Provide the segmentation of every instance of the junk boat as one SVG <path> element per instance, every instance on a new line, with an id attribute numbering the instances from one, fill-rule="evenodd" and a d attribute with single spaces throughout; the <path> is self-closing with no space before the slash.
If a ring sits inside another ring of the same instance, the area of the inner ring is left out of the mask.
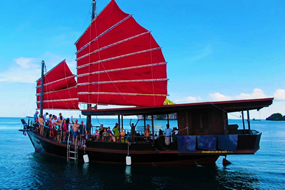
<path id="1" fill-rule="evenodd" d="M 42 64 L 42 76 L 37 82 L 37 107 L 43 116 L 43 109 L 56 109 L 79 110 L 78 103 L 88 104 L 87 109 L 81 111 L 83 115 L 87 116 L 87 129 L 90 134 L 92 126 L 91 121 L 92 116 L 117 116 L 119 128 L 123 128 L 123 117 L 128 116 L 134 116 L 143 115 L 144 130 L 146 126 L 146 118 L 151 118 L 150 138 L 140 137 L 132 141 L 107 142 L 97 141 L 92 138 L 86 139 L 84 148 L 70 144 L 70 139 L 65 143 L 61 143 L 48 137 L 48 133 L 41 135 L 35 130 L 36 126 L 31 120 L 21 119 L 24 127 L 23 131 L 27 133 L 36 151 L 41 153 L 63 157 L 67 159 L 83 160 L 83 156 L 87 154 L 90 161 L 109 163 L 126 163 L 126 156 L 130 155 L 132 164 L 152 164 L 161 165 L 176 164 L 198 165 L 214 164 L 220 156 L 240 154 L 254 154 L 259 148 L 261 133 L 250 128 L 249 110 L 259 110 L 272 104 L 273 98 L 195 103 L 164 105 L 167 95 L 167 82 L 166 63 L 160 47 L 150 32 L 138 24 L 134 18 L 120 9 L 115 0 L 111 1 L 96 18 L 92 13 L 92 22 L 75 44 L 77 49 L 77 77 L 72 73 L 64 60 L 48 72 L 44 73 L 44 60 Z M 166 136 L 155 137 L 154 116 L 163 114 L 177 114 L 177 133 L 171 135 L 170 145 L 166 147 L 164 143 Z M 228 115 L 232 112 L 242 112 L 243 128 L 239 130 L 237 125 L 228 125 Z M 98 109 L 97 105 L 121 105 L 130 107 L 125 107 L 106 109 Z M 247 115 L 247 125 L 245 125 L 244 111 Z M 93 9 L 97 3 L 93 0 Z"/>

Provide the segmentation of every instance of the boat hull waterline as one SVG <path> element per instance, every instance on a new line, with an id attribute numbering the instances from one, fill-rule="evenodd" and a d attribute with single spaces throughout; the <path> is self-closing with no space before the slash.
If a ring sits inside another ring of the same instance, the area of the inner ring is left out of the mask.
<path id="1" fill-rule="evenodd" d="M 216 160 L 221 156 L 235 154 L 253 154 L 258 150 L 252 150 L 234 151 L 236 152 L 228 151 L 204 151 L 186 152 L 182 152 L 174 150 L 146 150 L 144 151 L 130 151 L 129 154 L 132 158 L 132 164 L 164 165 L 210 165 L 215 164 Z M 91 162 L 107 163 L 118 164 L 126 164 L 126 157 L 128 153 L 127 149 L 123 150 L 90 148 L 86 147 L 85 149 L 82 147 L 78 147 L 78 159 L 83 161 L 84 152 L 88 155 Z M 61 157 L 66 159 L 67 155 L 67 145 L 62 143 L 57 142 L 43 137 L 37 134 L 32 131 L 27 131 L 29 137 L 35 149 L 35 151 L 49 155 Z M 115 145 L 117 144 L 124 145 L 125 147 L 129 146 L 125 143 L 106 143 L 104 144 Z M 75 148 L 72 145 L 71 148 Z"/>

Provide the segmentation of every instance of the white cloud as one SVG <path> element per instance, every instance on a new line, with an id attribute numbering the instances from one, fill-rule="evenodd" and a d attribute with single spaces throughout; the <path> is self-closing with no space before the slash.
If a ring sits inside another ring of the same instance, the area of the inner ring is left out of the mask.
<path id="1" fill-rule="evenodd" d="M 35 63 L 39 61 L 38 60 L 34 58 L 27 58 L 21 57 L 16 59 L 15 60 L 16 64 L 17 64 L 22 68 L 28 69 L 31 68 L 37 68 L 38 66 L 39 65 Z"/>
<path id="2" fill-rule="evenodd" d="M 254 92 L 250 94 L 241 93 L 241 94 L 236 96 L 237 99 L 254 99 L 261 98 L 265 98 L 267 97 L 261 89 L 256 88 L 252 91 Z"/>
<path id="3" fill-rule="evenodd" d="M 211 46 L 212 45 L 207 45 L 200 54 L 196 55 L 194 58 L 194 60 L 199 60 L 203 58 L 208 56 L 209 55 L 213 52 L 213 50 Z"/>
<path id="4" fill-rule="evenodd" d="M 185 102 L 183 103 L 197 102 L 202 100 L 201 97 L 195 97 L 189 96 L 185 98 L 184 98 L 181 100 L 176 100 L 174 101 L 178 103 L 182 103 Z"/>
<path id="5" fill-rule="evenodd" d="M 274 98 L 277 100 L 285 100 L 285 90 L 283 89 L 277 89 L 274 94 Z"/>
<path id="6" fill-rule="evenodd" d="M 188 96 L 186 99 L 187 102 L 196 102 L 201 100 L 201 98 L 200 97 L 196 97 Z"/>
<path id="7" fill-rule="evenodd" d="M 216 93 L 211 93 L 210 96 L 213 100 L 220 101 L 224 101 L 232 99 L 231 98 L 231 97 L 223 95 L 224 94 Z"/>
<path id="8" fill-rule="evenodd" d="M 212 93 L 209 95 L 213 100 L 222 101 L 237 99 L 252 99 L 265 98 L 267 97 L 261 89 L 255 88 L 251 94 L 242 93 L 238 95 L 234 96 L 233 97 L 224 95 L 220 93 Z M 284 91 L 284 93 L 283 95 L 285 101 L 285 89 Z"/>
<path id="9" fill-rule="evenodd" d="M 35 83 L 38 78 L 39 80 L 41 73 L 41 63 L 42 59 L 34 58 L 19 57 L 19 58 L 14 59 L 14 63 L 10 64 L 12 66 L 8 69 L 3 71 L 0 70 L 0 82 L 14 82 L 31 83 Z M 59 56 L 50 52 L 45 52 L 42 57 L 45 61 L 47 71 L 48 70 L 49 70 L 59 63 L 65 59 L 61 56 Z M 70 67 L 71 71 L 76 74 L 76 62 L 74 61 L 67 62 L 67 63 Z"/>
<path id="10" fill-rule="evenodd" d="M 15 59 L 15 61 L 16 65 L 14 65 L 7 70 L 0 72 L 0 82 L 16 82 L 33 83 L 39 78 L 40 68 L 40 64 L 42 62 L 38 59 L 32 58 L 27 58 L 22 57 Z"/>

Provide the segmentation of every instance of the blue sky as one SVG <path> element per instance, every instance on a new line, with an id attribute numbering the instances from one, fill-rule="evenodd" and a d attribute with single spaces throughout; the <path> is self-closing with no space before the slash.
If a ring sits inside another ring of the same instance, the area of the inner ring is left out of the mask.
<path id="1" fill-rule="evenodd" d="M 285 113 L 285 10 L 285 0 L 242 0 L 238 1 L 218 0 L 214 1 L 210 0 L 191 1 L 181 0 L 172 1 L 154 0 L 134 1 L 118 0 L 116 1 L 123 11 L 132 14 L 139 24 L 151 31 L 156 40 L 162 48 L 165 58 L 168 63 L 168 74 L 169 82 L 168 87 L 169 99 L 177 103 L 229 100 L 252 98 L 275 97 L 273 105 L 259 112 L 253 111 L 250 117 L 264 118 L 275 112 Z M 33 115 L 36 106 L 35 101 L 35 80 L 40 77 L 40 60 L 45 60 L 48 70 L 65 58 L 71 68 L 75 73 L 75 42 L 89 25 L 91 14 L 91 0 L 47 1 L 26 0 L 10 1 L 2 0 L 0 10 L 0 32 L 1 36 L 0 77 L 1 106 L 0 117 Z M 109 0 L 97 0 L 97 7 L 98 13 L 106 6 Z M 72 112 L 68 112 L 66 114 L 77 114 Z"/>

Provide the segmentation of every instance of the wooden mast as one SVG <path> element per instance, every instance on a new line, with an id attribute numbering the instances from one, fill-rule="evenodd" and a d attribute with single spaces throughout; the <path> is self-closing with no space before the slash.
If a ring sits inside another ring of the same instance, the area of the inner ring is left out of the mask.
<path id="1" fill-rule="evenodd" d="M 92 10 L 91 23 L 92 21 L 96 16 L 96 0 L 93 0 L 92 5 Z"/>
<path id="2" fill-rule="evenodd" d="M 44 81 L 44 77 L 43 79 L 44 75 L 44 67 L 45 63 L 43 59 L 42 61 L 41 72 L 41 84 L 40 99 L 40 115 L 44 116 L 43 115 L 43 93 Z"/>
<path id="3" fill-rule="evenodd" d="M 91 24 L 94 18 L 95 20 L 96 12 L 96 0 L 93 0 L 92 3 L 92 9 L 91 20 Z M 91 115 L 87 115 L 87 119 L 86 121 L 87 125 L 87 129 L 88 133 L 91 133 Z M 87 110 L 91 108 L 91 104 L 87 104 Z"/>

